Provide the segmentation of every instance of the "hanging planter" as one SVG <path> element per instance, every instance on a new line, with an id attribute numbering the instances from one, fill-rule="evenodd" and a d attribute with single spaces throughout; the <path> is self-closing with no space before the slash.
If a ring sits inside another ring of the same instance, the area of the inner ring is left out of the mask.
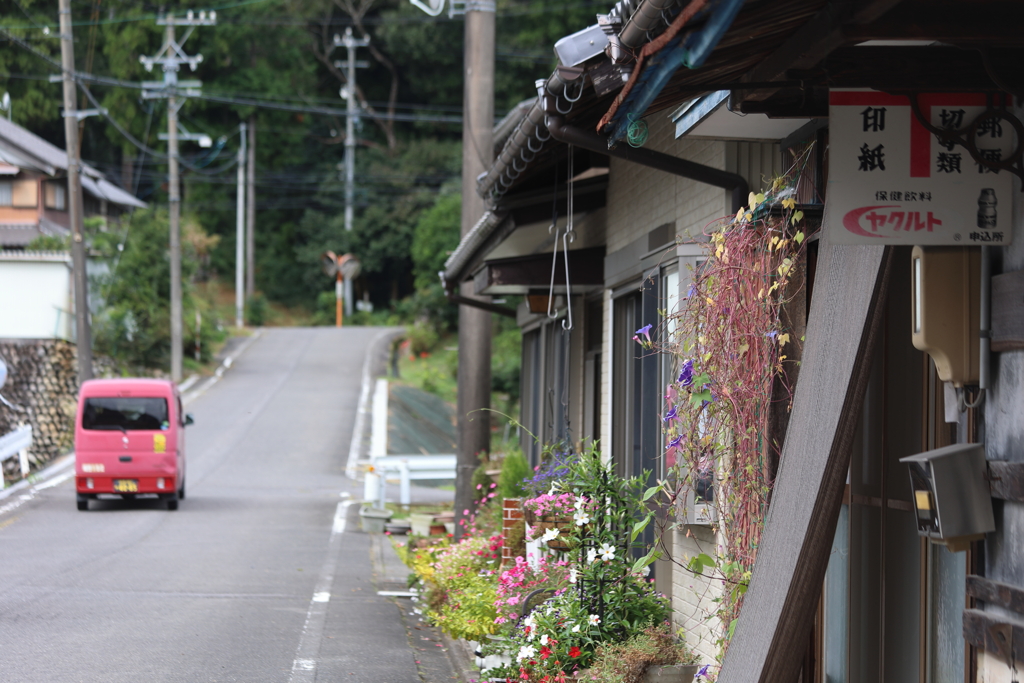
<path id="1" fill-rule="evenodd" d="M 547 538 L 545 542 L 548 548 L 560 552 L 568 551 L 570 547 L 568 536 L 574 521 L 571 516 L 555 515 L 544 515 L 533 526 L 535 530 L 533 534 L 534 538 L 545 539 L 551 530 L 557 530 L 558 536 L 553 538 Z"/>

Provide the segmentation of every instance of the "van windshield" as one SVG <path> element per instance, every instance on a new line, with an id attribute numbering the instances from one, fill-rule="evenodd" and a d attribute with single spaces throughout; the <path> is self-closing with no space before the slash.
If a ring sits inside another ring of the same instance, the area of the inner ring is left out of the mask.
<path id="1" fill-rule="evenodd" d="M 168 428 L 168 406 L 166 398 L 130 397 L 94 397 L 86 399 L 83 412 L 82 427 L 87 430 L 159 430 Z"/>

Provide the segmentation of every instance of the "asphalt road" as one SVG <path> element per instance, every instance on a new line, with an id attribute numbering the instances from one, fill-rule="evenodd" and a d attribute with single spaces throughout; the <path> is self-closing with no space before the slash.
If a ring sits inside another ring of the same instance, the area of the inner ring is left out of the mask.
<path id="1" fill-rule="evenodd" d="M 351 681 L 379 683 L 412 683 L 421 679 L 394 601 L 377 596 L 371 569 L 369 537 L 357 530 L 357 508 L 348 497 L 362 492 L 344 475 L 361 386 L 364 355 L 383 346 L 382 330 L 370 328 L 269 329 L 242 354 L 225 375 L 185 408 L 196 418 L 187 435 L 187 497 L 175 513 L 153 500 L 93 502 L 90 512 L 77 512 L 71 479 L 0 501 L 0 682 L 101 681 L 105 683 L 149 681 Z"/>

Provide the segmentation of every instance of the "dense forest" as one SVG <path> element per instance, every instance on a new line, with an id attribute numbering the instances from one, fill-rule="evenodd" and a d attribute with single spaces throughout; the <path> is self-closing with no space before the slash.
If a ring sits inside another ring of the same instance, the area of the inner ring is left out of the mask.
<path id="1" fill-rule="evenodd" d="M 462 18 L 430 17 L 404 0 L 222 0 L 207 8 L 172 1 L 161 5 L 120 0 L 72 0 L 76 69 L 97 78 L 86 81 L 79 107 L 93 107 L 89 94 L 110 113 L 82 121 L 82 158 L 158 209 L 167 203 L 166 146 L 157 136 L 166 130 L 166 103 L 161 100 L 144 100 L 137 83 L 163 77 L 146 71 L 138 57 L 158 53 L 164 34 L 156 19 L 164 12 L 217 11 L 216 26 L 195 28 L 184 44 L 186 53 L 204 56 L 196 71 L 180 76 L 202 80 L 202 95 L 188 99 L 180 111 L 180 122 L 191 132 L 208 134 L 215 142 L 209 149 L 188 141 L 181 144 L 183 215 L 209 238 L 200 275 L 226 282 L 233 280 L 235 244 L 235 159 L 239 144 L 238 123 L 251 121 L 256 127 L 256 287 L 265 297 L 280 304 L 314 310 L 320 293 L 331 291 L 332 283 L 319 271 L 318 256 L 326 249 L 357 254 L 364 265 L 356 295 L 367 295 L 378 308 L 442 307 L 435 274 L 458 239 L 463 37 Z M 10 96 L 13 120 L 61 147 L 64 143 L 61 86 L 47 79 L 59 71 L 60 49 L 57 0 L 1 0 L 0 5 L 0 82 Z M 533 80 L 550 74 L 555 62 L 551 47 L 559 37 L 592 23 L 609 6 L 585 1 L 498 0 L 495 111 L 499 117 L 532 92 Z M 358 100 L 364 112 L 357 125 L 356 211 L 353 230 L 347 234 L 343 224 L 344 184 L 339 175 L 345 140 L 344 100 L 339 95 L 345 75 L 334 62 L 345 58 L 345 48 L 334 48 L 334 36 L 348 29 L 371 41 L 358 55 L 369 64 L 357 74 Z"/>

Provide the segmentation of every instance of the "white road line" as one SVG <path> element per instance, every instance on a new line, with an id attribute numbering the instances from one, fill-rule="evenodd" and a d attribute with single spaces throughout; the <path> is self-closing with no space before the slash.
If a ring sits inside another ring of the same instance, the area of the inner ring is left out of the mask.
<path id="1" fill-rule="evenodd" d="M 0 515 L 13 511 L 28 501 L 33 499 L 38 492 L 58 485 L 74 476 L 74 454 L 60 458 L 48 467 L 32 476 L 0 491 L 0 501 L 10 499 L 10 502 L 0 506 Z M 23 492 L 20 496 L 14 497 L 17 492 Z"/>
<path id="2" fill-rule="evenodd" d="M 332 534 L 339 534 L 344 533 L 347 521 L 347 510 L 350 505 L 354 504 L 355 501 L 344 501 L 339 503 L 338 503 L 332 525 Z"/>
<path id="3" fill-rule="evenodd" d="M 316 678 L 316 663 L 319 653 L 330 597 L 330 593 L 345 528 L 345 519 L 349 507 L 359 501 L 347 500 L 338 503 L 333 520 L 326 559 L 317 581 L 300 638 L 290 677 L 288 683 L 312 683 Z"/>
<path id="4" fill-rule="evenodd" d="M 375 350 L 380 340 L 397 332 L 393 330 L 387 330 L 375 336 L 368 345 L 363 366 L 361 391 L 346 468 L 346 477 L 355 480 L 362 447 L 366 418 L 370 408 L 370 400 L 372 380 L 371 371 Z"/>

